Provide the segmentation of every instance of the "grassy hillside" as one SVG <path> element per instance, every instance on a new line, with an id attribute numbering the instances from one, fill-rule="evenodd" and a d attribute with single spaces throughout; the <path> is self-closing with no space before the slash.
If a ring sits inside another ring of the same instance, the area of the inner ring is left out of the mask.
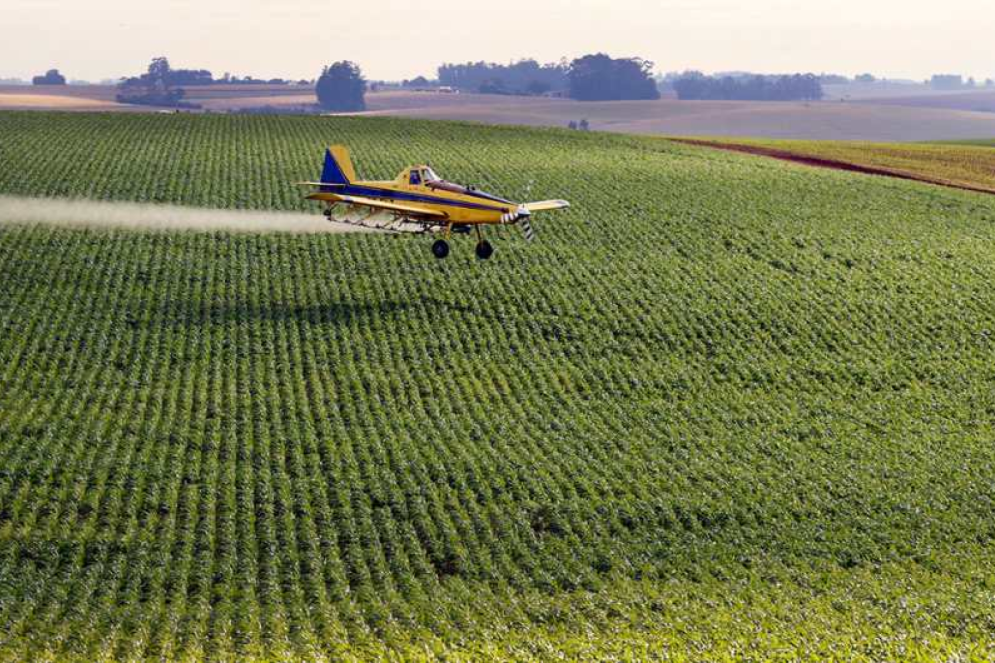
<path id="1" fill-rule="evenodd" d="M 570 198 L 572 210 L 536 220 L 541 240 L 531 246 L 509 232 L 490 263 L 477 263 L 467 240 L 442 264 L 431 259 L 425 238 L 360 235 L 264 235 L 73 230 L 0 223 L 0 658 L 368 658 L 377 655 L 532 658 L 835 658 L 991 657 L 995 588 L 994 390 L 995 198 L 912 183 L 818 170 L 649 139 L 391 120 L 0 114 L 0 192 L 303 210 L 292 181 L 314 176 L 324 143 L 347 142 L 368 176 L 390 176 L 410 162 L 428 160 L 442 174 L 514 195 L 535 178 L 534 195 Z"/>
<path id="2" fill-rule="evenodd" d="M 873 168 L 926 181 L 989 191 L 995 193 L 995 152 L 988 148 L 993 142 L 977 141 L 922 144 L 869 143 L 863 142 L 748 139 L 736 139 L 718 142 L 779 151 L 794 155 L 842 162 L 868 168 Z"/>

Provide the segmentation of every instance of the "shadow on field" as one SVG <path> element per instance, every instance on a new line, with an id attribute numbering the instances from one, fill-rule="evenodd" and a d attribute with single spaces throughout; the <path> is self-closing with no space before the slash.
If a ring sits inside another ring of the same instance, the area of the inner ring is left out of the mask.
<path id="1" fill-rule="evenodd" d="M 456 301 L 424 295 L 407 300 L 353 301 L 330 301 L 326 303 L 298 303 L 273 301 L 260 301 L 204 302 L 181 300 L 164 303 L 154 317 L 142 320 L 147 324 L 169 324 L 179 326 L 206 326 L 264 322 L 280 325 L 290 322 L 311 325 L 341 325 L 375 320 L 382 323 L 393 318 L 404 324 L 399 318 L 419 318 L 436 324 L 443 320 L 456 319 L 458 328 L 464 325 L 488 325 L 502 327 L 526 325 L 529 333 L 549 341 L 568 341 L 573 335 L 569 329 L 586 322 L 569 313 L 543 314 L 537 311 L 526 318 L 498 313 L 470 302 Z M 134 327 L 145 316 L 130 314 L 128 321 Z"/>
<path id="2" fill-rule="evenodd" d="M 144 321 L 150 324 L 166 323 L 178 326 L 204 326 L 264 322 L 280 325 L 290 322 L 311 325 L 341 325 L 375 320 L 381 323 L 392 318 L 415 318 L 432 321 L 434 325 L 443 320 L 455 319 L 458 327 L 481 325 L 499 327 L 507 330 L 516 327 L 535 338 L 551 342 L 574 342 L 584 332 L 595 332 L 597 338 L 616 339 L 633 337 L 643 341 L 655 341 L 629 330 L 606 326 L 603 320 L 592 319 L 564 310 L 548 311 L 534 310 L 525 318 L 512 314 L 514 305 L 503 314 L 469 301 L 451 300 L 424 294 L 408 300 L 350 301 L 331 301 L 324 303 L 299 303 L 274 301 L 259 301 L 203 302 L 183 300 L 164 302 L 155 316 Z M 135 325 L 142 316 L 129 316 L 129 323 Z"/>
<path id="3" fill-rule="evenodd" d="M 200 305 L 196 302 L 175 302 L 163 308 L 160 315 L 171 323 L 182 326 L 223 324 L 264 321 L 278 323 L 293 321 L 314 324 L 340 323 L 369 318 L 388 316 L 418 306 L 420 302 L 381 301 L 377 302 L 335 302 L 308 304 L 300 304 L 270 301 L 257 303 L 240 301 L 227 303 L 212 303 Z"/>
<path id="4" fill-rule="evenodd" d="M 632 325 L 606 317 L 581 315 L 570 309 L 555 308 L 550 310 L 534 309 L 527 315 L 521 315 L 522 304 L 513 301 L 500 308 L 488 307 L 469 299 L 465 301 L 456 293 L 453 298 L 423 295 L 404 300 L 354 300 L 298 303 L 266 300 L 255 302 L 241 300 L 227 301 L 202 301 L 182 299 L 164 302 L 154 312 L 131 310 L 126 315 L 126 323 L 132 327 L 169 325 L 179 327 L 230 327 L 263 323 L 264 327 L 280 327 L 297 324 L 304 327 L 368 325 L 394 327 L 401 333 L 410 327 L 422 328 L 426 322 L 433 327 L 440 325 L 451 333 L 473 334 L 491 328 L 498 330 L 495 334 L 505 342 L 556 345 L 570 353 L 580 346 L 597 348 L 600 353 L 630 352 L 633 345 L 656 348 L 670 347 L 675 340 L 651 326 Z"/>

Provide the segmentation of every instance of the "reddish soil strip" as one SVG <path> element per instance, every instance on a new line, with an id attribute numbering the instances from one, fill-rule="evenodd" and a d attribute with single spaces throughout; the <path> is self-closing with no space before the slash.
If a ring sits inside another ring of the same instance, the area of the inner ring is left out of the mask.
<path id="1" fill-rule="evenodd" d="M 767 157 L 810 166 L 914 181 L 974 192 L 995 195 L 995 189 L 956 183 L 941 179 L 900 171 L 861 165 L 848 162 L 816 157 L 767 147 L 693 139 L 676 139 L 670 139 L 679 143 Z"/>

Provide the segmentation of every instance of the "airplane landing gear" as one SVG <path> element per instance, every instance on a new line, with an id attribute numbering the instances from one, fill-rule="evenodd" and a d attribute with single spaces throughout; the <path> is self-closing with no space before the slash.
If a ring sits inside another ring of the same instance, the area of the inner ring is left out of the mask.
<path id="1" fill-rule="evenodd" d="M 476 255 L 479 260 L 488 260 L 493 254 L 494 250 L 491 244 L 484 238 L 479 226 L 478 224 L 475 228 L 478 241 L 476 248 Z"/>
<path id="2" fill-rule="evenodd" d="M 451 232 L 466 232 L 461 230 L 457 230 L 458 226 L 451 226 L 446 228 L 443 237 L 435 240 L 431 248 L 433 255 L 440 260 L 447 258 L 450 252 L 450 246 L 448 240 Z M 482 236 L 479 226 L 475 228 L 478 239 L 475 251 L 477 259 L 484 260 L 489 260 L 492 256 L 494 252 L 493 246 Z M 466 226 L 468 232 L 470 226 Z"/>
<path id="3" fill-rule="evenodd" d="M 486 260 L 490 259 L 494 251 L 493 247 L 487 240 L 480 240 L 476 246 L 476 257 L 481 260 Z"/>
<path id="4" fill-rule="evenodd" d="M 435 257 L 440 260 L 445 258 L 449 255 L 450 249 L 448 242 L 442 238 L 434 242 L 432 246 L 432 252 Z"/>

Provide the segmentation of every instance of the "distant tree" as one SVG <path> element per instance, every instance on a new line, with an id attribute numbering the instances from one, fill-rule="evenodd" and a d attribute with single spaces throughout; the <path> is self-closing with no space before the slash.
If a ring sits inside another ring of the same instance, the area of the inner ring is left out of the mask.
<path id="1" fill-rule="evenodd" d="M 250 75 L 246 75 L 245 77 L 241 78 L 236 76 L 231 78 L 230 82 L 234 84 L 249 85 L 263 85 L 268 84 L 268 80 L 258 79 Z"/>
<path id="2" fill-rule="evenodd" d="M 525 59 L 505 65 L 482 62 L 459 64 L 445 64 L 438 68 L 439 85 L 462 91 L 504 94 L 543 94 L 550 91 L 566 91 L 568 65 L 564 62 L 539 65 L 534 59 Z M 543 92 L 534 92 L 529 90 L 537 90 L 544 87 Z M 500 87 L 493 84 L 497 81 L 501 81 Z"/>
<path id="3" fill-rule="evenodd" d="M 653 63 L 637 58 L 628 58 L 614 59 L 603 53 L 583 57 L 572 61 L 568 75 L 570 98 L 583 101 L 659 99 L 660 94 L 655 81 L 651 75 Z"/>
<path id="4" fill-rule="evenodd" d="M 504 81 L 499 78 L 486 81 L 480 85 L 478 91 L 482 94 L 490 94 L 507 95 L 511 93 L 505 85 Z"/>
<path id="5" fill-rule="evenodd" d="M 856 83 L 873 83 L 877 81 L 876 77 L 874 75 L 867 73 L 856 76 L 854 79 Z"/>
<path id="6" fill-rule="evenodd" d="M 705 99 L 708 95 L 707 89 L 711 79 L 699 71 L 690 70 L 672 81 L 672 85 L 679 99 Z"/>
<path id="7" fill-rule="evenodd" d="M 578 124 L 578 130 L 583 131 L 590 131 L 590 126 L 588 121 L 586 118 L 581 120 Z"/>
<path id="8" fill-rule="evenodd" d="M 968 88 L 975 88 L 976 86 L 976 82 L 975 78 L 971 77 L 969 77 L 967 82 L 966 85 Z"/>
<path id="9" fill-rule="evenodd" d="M 568 129 L 573 130 L 577 130 L 578 128 L 578 124 L 576 121 L 572 120 L 568 122 Z"/>
<path id="10" fill-rule="evenodd" d="M 813 74 L 800 74 L 781 76 L 767 76 L 759 75 L 710 77 L 698 72 L 693 71 L 686 73 L 673 84 L 680 100 L 710 100 L 809 101 L 821 99 L 824 94 L 819 78 Z"/>
<path id="11" fill-rule="evenodd" d="M 167 57 L 157 57 L 153 58 L 147 69 L 147 75 L 154 81 L 168 82 L 169 76 L 172 70 Z"/>
<path id="12" fill-rule="evenodd" d="M 416 78 L 409 80 L 403 81 L 402 87 L 413 88 L 426 88 L 431 86 L 431 82 L 424 76 L 417 76 Z"/>
<path id="13" fill-rule="evenodd" d="M 962 75 L 943 74 L 941 75 L 933 75 L 930 81 L 930 86 L 935 89 L 940 90 L 954 90 L 964 88 L 964 83 Z"/>
<path id="14" fill-rule="evenodd" d="M 66 78 L 56 69 L 52 69 L 47 71 L 44 75 L 36 76 L 32 79 L 32 85 L 66 85 Z"/>
<path id="15" fill-rule="evenodd" d="M 150 87 L 167 88 L 185 86 L 209 85 L 215 82 L 212 73 L 206 70 L 172 69 L 167 57 L 157 57 L 152 60 L 147 69 L 146 73 L 138 77 L 125 79 L 124 86 L 141 87 Z M 219 82 L 228 82 L 228 78 L 224 78 Z M 226 77 L 230 76 L 226 73 Z"/>
<path id="16" fill-rule="evenodd" d="M 170 69 L 166 74 L 166 80 L 169 85 L 178 86 L 190 86 L 209 85 L 214 83 L 214 79 L 212 73 L 206 70 L 194 70 L 182 69 L 176 70 Z"/>
<path id="17" fill-rule="evenodd" d="M 347 112 L 362 111 L 366 109 L 365 98 L 366 82 L 358 65 L 349 61 L 341 61 L 324 68 L 316 86 L 316 93 L 319 104 L 323 109 L 338 112 Z"/>
<path id="18" fill-rule="evenodd" d="M 529 82 L 525 89 L 526 93 L 531 96 L 541 96 L 551 91 L 551 86 L 548 82 L 539 80 L 534 80 Z"/>
<path id="19" fill-rule="evenodd" d="M 122 103 L 158 106 L 196 108 L 194 104 L 187 104 L 182 101 L 185 95 L 184 89 L 173 85 L 174 73 L 166 57 L 157 57 L 152 60 L 145 73 L 140 76 L 123 79 L 118 86 L 117 100 Z"/>
<path id="20" fill-rule="evenodd" d="M 843 85 L 849 83 L 850 81 L 846 76 L 834 74 L 824 74 L 819 75 L 819 82 L 824 85 Z M 872 75 L 870 79 L 874 79 Z M 870 76 L 868 73 L 866 76 Z"/>

